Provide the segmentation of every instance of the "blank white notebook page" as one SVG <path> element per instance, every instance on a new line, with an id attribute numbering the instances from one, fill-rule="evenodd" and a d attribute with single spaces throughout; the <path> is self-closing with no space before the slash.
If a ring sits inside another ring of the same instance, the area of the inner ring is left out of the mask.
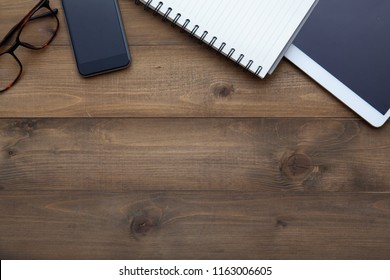
<path id="1" fill-rule="evenodd" d="M 216 49 L 252 72 L 263 78 L 273 67 L 300 26 L 317 0 L 245 0 L 241 1 L 231 0 L 158 0 L 148 1 L 142 0 L 143 4 L 148 3 L 150 8 L 157 10 L 162 15 L 166 17 Z"/>

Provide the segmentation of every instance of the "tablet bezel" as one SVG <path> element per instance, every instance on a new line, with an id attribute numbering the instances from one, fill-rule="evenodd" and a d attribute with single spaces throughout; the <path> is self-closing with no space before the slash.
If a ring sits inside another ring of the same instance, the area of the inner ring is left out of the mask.
<path id="1" fill-rule="evenodd" d="M 378 128 L 384 125 L 384 124 L 390 116 L 390 110 L 384 115 L 374 108 L 357 94 L 349 88 L 315 61 L 296 46 L 292 44 L 284 56 L 288 59 L 317 82 L 348 106 L 373 126 Z"/>

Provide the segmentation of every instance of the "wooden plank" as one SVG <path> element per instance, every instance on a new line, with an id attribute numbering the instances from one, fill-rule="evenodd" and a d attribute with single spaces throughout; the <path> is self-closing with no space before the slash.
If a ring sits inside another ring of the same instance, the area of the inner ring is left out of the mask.
<path id="1" fill-rule="evenodd" d="M 279 119 L 137 119 L 114 119 L 22 119 L 0 120 L 0 188 L 4 190 L 89 190 L 116 191 L 129 190 L 210 190 L 265 191 L 277 192 L 290 190 L 313 192 L 390 192 L 389 158 L 390 154 L 390 125 L 376 131 L 360 121 L 348 120 Z"/>
<path id="2" fill-rule="evenodd" d="M 252 193 L 223 191 L 217 192 L 151 192 L 113 193 L 68 191 L 64 192 L 9 192 L 2 190 L 0 194 L 0 259 L 270 259 L 388 259 L 390 255 L 390 194 L 352 194 L 348 193 L 330 194 L 269 193 L 257 192 Z"/>
<path id="3" fill-rule="evenodd" d="M 17 53 L 24 65 L 24 73 L 21 79 L 12 89 L 1 95 L 0 110 L 0 117 L 162 117 L 280 117 L 350 117 L 355 116 L 339 102 L 289 63 L 284 62 L 272 76 L 262 80 L 253 76 L 215 52 L 209 50 L 204 46 L 195 43 L 190 46 L 165 46 L 135 47 L 131 49 L 134 61 L 130 68 L 122 71 L 88 79 L 82 78 L 78 75 L 70 47 L 55 47 L 51 46 L 43 51 L 18 50 Z"/>

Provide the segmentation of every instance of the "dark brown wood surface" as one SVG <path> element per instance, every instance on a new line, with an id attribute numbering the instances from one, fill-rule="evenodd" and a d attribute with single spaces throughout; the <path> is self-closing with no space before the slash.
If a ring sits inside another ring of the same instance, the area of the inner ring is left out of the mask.
<path id="1" fill-rule="evenodd" d="M 53 44 L 43 51 L 18 50 L 17 54 L 23 62 L 25 70 L 22 79 L 14 88 L 0 96 L 0 258 L 6 259 L 390 259 L 390 124 L 378 129 L 372 128 L 291 64 L 284 60 L 274 74 L 263 80 L 255 78 L 224 58 L 171 27 L 130 1 L 121 0 L 120 4 L 134 62 L 129 69 L 90 79 L 78 77 L 59 0 L 50 3 L 60 10 L 61 29 Z M 30 0 L 13 1 L 5 0 L 0 3 L 0 38 L 37 2 Z"/>

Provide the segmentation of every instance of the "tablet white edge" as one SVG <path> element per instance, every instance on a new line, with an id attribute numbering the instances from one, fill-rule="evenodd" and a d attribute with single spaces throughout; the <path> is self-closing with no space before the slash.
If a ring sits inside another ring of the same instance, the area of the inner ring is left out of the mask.
<path id="1" fill-rule="evenodd" d="M 384 115 L 379 112 L 364 100 L 326 70 L 302 51 L 294 45 L 292 44 L 285 54 L 285 57 L 293 63 L 317 82 L 348 106 L 373 126 L 376 127 L 381 127 L 390 116 L 390 110 Z"/>

